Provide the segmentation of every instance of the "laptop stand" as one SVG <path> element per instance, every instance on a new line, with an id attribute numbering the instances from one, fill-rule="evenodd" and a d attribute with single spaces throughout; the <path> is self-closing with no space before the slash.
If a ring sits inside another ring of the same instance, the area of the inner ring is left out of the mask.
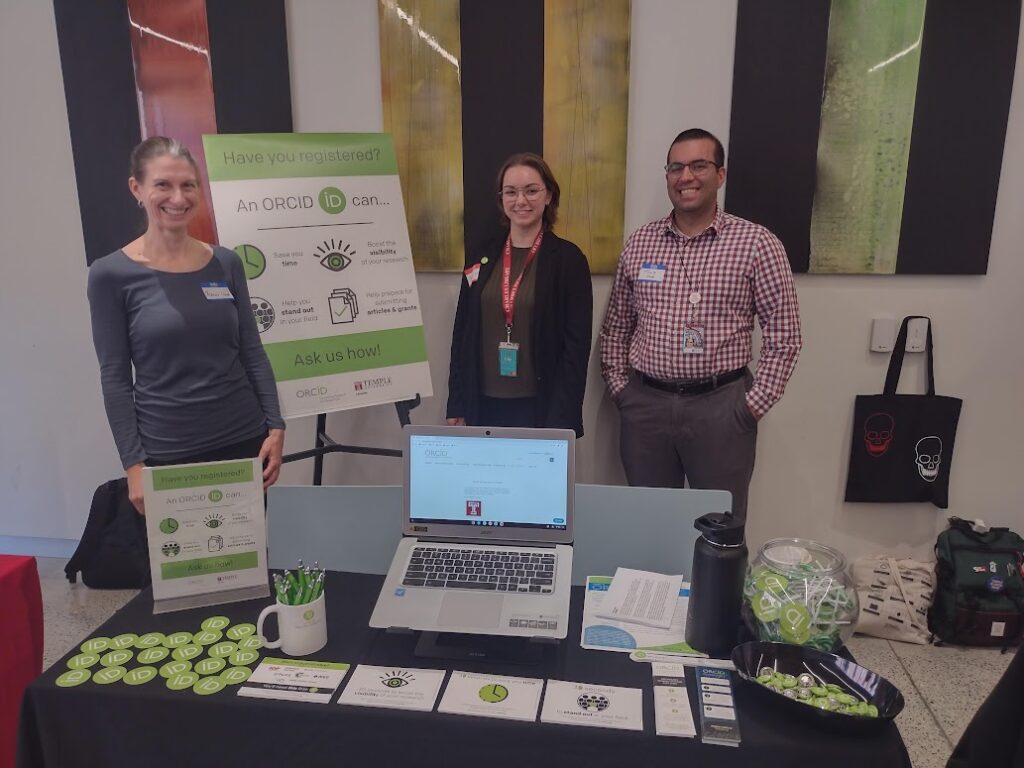
<path id="1" fill-rule="evenodd" d="M 560 640 L 546 637 L 517 637 L 421 631 L 413 653 L 418 658 L 440 659 L 460 661 L 482 661 L 515 664 L 539 664 L 557 647 Z"/>

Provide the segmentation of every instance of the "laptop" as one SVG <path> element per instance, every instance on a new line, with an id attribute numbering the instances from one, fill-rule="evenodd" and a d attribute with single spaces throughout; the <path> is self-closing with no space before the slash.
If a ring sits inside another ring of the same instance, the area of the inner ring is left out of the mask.
<path id="1" fill-rule="evenodd" d="M 370 621 L 370 627 L 420 630 L 434 632 L 564 639 L 567 635 L 572 564 L 573 508 L 575 484 L 575 434 L 572 430 L 407 425 L 404 429 L 403 537 L 395 554 Z"/>

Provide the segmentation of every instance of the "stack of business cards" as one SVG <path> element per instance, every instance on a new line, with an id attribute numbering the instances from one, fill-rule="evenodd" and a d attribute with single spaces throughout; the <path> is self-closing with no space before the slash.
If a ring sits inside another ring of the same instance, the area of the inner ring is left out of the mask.
<path id="1" fill-rule="evenodd" d="M 642 693 L 639 689 L 548 680 L 541 718 L 541 722 L 624 729 L 638 731 L 643 731 L 642 702 Z"/>
<path id="2" fill-rule="evenodd" d="M 528 721 L 535 721 L 544 684 L 544 680 L 453 671 L 437 712 Z"/>
<path id="3" fill-rule="evenodd" d="M 445 670 L 422 669 L 360 665 L 355 669 L 337 703 L 347 705 L 427 711 L 432 710 L 445 675 Z"/>
<path id="4" fill-rule="evenodd" d="M 701 729 L 703 743 L 738 746 L 740 742 L 740 734 L 733 699 L 730 671 L 716 668 L 698 667 L 696 671 L 700 693 L 701 711 Z"/>

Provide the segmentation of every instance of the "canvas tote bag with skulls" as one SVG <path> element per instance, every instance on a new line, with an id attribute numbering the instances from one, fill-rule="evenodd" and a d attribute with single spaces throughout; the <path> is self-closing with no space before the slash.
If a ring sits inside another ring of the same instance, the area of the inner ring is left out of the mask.
<path id="1" fill-rule="evenodd" d="M 924 395 L 896 394 L 904 357 L 909 321 L 917 316 L 904 317 L 890 360 L 883 393 L 874 395 L 858 395 L 855 402 L 853 431 L 845 498 L 846 502 L 929 502 L 942 509 L 948 508 L 948 490 L 955 435 L 962 405 L 961 399 L 935 395 L 933 342 L 931 322 L 929 318 L 926 341 L 927 391 Z"/>

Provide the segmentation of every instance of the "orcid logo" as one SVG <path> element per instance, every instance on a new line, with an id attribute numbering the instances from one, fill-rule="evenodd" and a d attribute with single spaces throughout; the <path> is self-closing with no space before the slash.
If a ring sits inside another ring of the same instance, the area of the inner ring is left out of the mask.
<path id="1" fill-rule="evenodd" d="M 309 609 L 302 613 L 304 620 L 308 621 L 313 618 L 315 613 L 313 609 Z"/>
<path id="2" fill-rule="evenodd" d="M 322 188 L 318 196 L 318 201 L 322 209 L 327 213 L 332 215 L 341 213 L 346 208 L 346 200 L 345 196 L 340 190 L 332 186 Z"/>
<path id="3" fill-rule="evenodd" d="M 220 502 L 223 498 L 223 492 L 217 489 L 212 489 L 208 495 L 209 500 L 214 503 Z"/>

